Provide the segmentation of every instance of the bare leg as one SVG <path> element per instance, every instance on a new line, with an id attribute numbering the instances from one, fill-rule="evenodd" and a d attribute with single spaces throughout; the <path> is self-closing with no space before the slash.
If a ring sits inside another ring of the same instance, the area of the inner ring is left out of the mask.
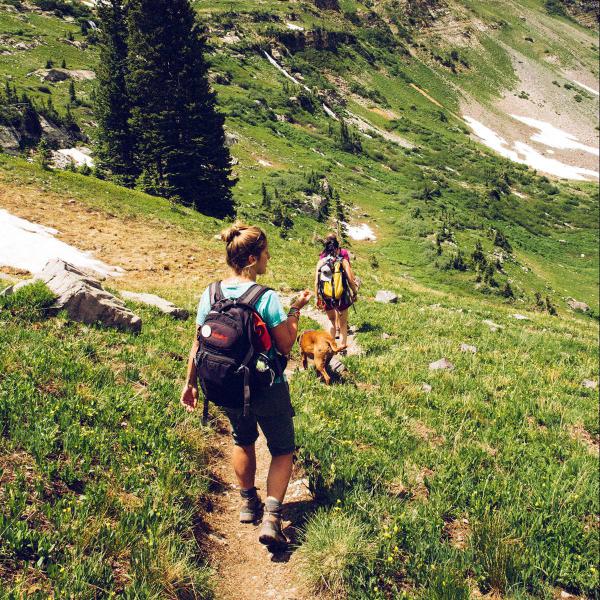
<path id="1" fill-rule="evenodd" d="M 267 479 L 267 496 L 275 498 L 281 502 L 283 501 L 292 472 L 293 457 L 293 453 L 272 457 Z"/>
<path id="2" fill-rule="evenodd" d="M 334 310 L 327 310 L 326 313 L 328 318 L 330 322 L 330 327 L 329 332 L 334 339 L 335 339 L 336 335 L 337 323 L 337 312 Z"/>
<path id="3" fill-rule="evenodd" d="M 249 446 L 234 446 L 232 457 L 232 464 L 239 484 L 242 489 L 249 489 L 255 486 L 256 462 L 255 445 Z"/>
<path id="4" fill-rule="evenodd" d="M 348 327 L 348 309 L 340 312 L 338 315 L 340 326 L 340 341 L 341 345 L 347 345 Z"/>

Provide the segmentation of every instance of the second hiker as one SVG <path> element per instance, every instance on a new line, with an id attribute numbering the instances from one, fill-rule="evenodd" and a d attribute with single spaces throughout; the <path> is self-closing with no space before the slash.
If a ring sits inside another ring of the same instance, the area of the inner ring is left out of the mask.
<path id="1" fill-rule="evenodd" d="M 331 234 L 326 238 L 324 248 L 316 267 L 315 278 L 315 294 L 317 298 L 317 306 L 326 311 L 330 324 L 330 334 L 336 339 L 338 331 L 341 345 L 347 344 L 348 326 L 348 309 L 355 302 L 358 290 L 358 283 L 352 271 L 347 250 L 341 248 L 338 240 L 335 234 Z"/>

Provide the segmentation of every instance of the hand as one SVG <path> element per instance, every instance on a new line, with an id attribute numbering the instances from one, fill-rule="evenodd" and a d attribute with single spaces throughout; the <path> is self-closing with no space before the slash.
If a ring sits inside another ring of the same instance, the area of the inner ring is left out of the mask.
<path id="1" fill-rule="evenodd" d="M 316 304 L 317 308 L 321 310 L 325 308 L 325 304 L 322 298 L 318 298 Z"/>
<path id="2" fill-rule="evenodd" d="M 196 386 L 186 385 L 183 390 L 181 396 L 180 400 L 180 404 L 184 407 L 187 412 L 193 412 L 197 404 L 198 398 L 198 390 Z"/>
<path id="3" fill-rule="evenodd" d="M 309 301 L 312 295 L 309 289 L 305 289 L 305 290 L 301 292 L 299 296 L 296 298 L 292 304 L 292 306 L 298 309 L 302 309 Z"/>

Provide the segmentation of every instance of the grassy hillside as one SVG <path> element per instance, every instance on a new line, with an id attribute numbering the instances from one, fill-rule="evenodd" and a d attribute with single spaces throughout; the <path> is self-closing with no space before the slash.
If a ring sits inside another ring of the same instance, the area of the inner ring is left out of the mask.
<path id="1" fill-rule="evenodd" d="M 348 221 L 372 226 L 377 242 L 352 242 L 353 266 L 363 281 L 361 299 L 351 317 L 365 354 L 348 358 L 349 377 L 326 391 L 310 370 L 292 379 L 301 457 L 320 509 L 309 520 L 301 549 L 304 576 L 315 588 L 351 598 L 462 598 L 492 592 L 510 598 L 552 598 L 561 591 L 594 598 L 598 588 L 597 392 L 581 385 L 598 376 L 598 185 L 553 179 L 492 154 L 471 139 L 459 113 L 465 100 L 491 107 L 502 89 L 519 95 L 513 51 L 554 72 L 567 112 L 591 124 L 596 100 L 584 90 L 565 87 L 567 69 L 597 74 L 598 45 L 594 33 L 565 16 L 549 16 L 542 1 L 421 3 L 413 14 L 391 2 L 341 1 L 339 12 L 318 10 L 310 3 L 199 1 L 194 4 L 209 28 L 214 86 L 235 144 L 238 214 L 268 230 L 272 259 L 265 283 L 287 293 L 311 285 L 319 237 L 334 225 L 336 202 L 330 201 L 329 216 L 314 216 L 310 203 L 328 187 L 339 193 Z M 44 291 L 0 305 L 0 410 L 3 435 L 0 450 L 0 578 L 3 597 L 182 597 L 209 598 L 211 585 L 202 545 L 209 489 L 211 432 L 181 412 L 176 400 L 194 324 L 174 322 L 133 304 L 144 320 L 143 334 L 134 336 L 43 317 Z M 60 238 L 128 270 L 123 279 L 106 282 L 110 288 L 156 292 L 193 310 L 203 286 L 223 274 L 222 243 L 213 238 L 224 224 L 159 199 L 70 171 L 45 171 L 22 157 L 0 156 L 0 208 L 60 230 Z M 66 110 L 68 83 L 46 84 L 27 74 L 52 60 L 73 69 L 93 69 L 97 49 L 78 24 L 24 5 L 19 10 L 0 9 L 1 75 L 32 96 Z M 77 81 L 78 105 L 71 112 L 92 138 L 91 81 Z M 390 289 L 402 295 L 398 306 L 374 304 L 377 289 Z M 324 112 L 323 101 L 350 125 L 350 141 L 341 138 L 339 123 Z M 266 59 L 268 51 L 310 91 L 289 80 Z M 444 356 L 456 365 L 452 371 L 431 372 L 427 365 Z M 592 310 L 584 316 L 567 308 L 570 296 L 588 303 Z M 462 342 L 478 347 L 475 354 L 459 350 Z M 486 319 L 501 326 L 494 333 Z"/>

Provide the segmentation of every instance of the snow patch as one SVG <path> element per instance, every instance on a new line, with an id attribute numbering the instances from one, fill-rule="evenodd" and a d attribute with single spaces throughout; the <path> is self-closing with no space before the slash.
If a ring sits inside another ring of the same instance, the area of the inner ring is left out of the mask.
<path id="1" fill-rule="evenodd" d="M 286 25 L 288 29 L 296 31 L 304 31 L 304 29 L 303 27 L 296 24 L 290 22 L 286 22 Z"/>
<path id="2" fill-rule="evenodd" d="M 53 237 L 59 232 L 55 229 L 40 225 L 15 216 L 0 208 L 0 265 L 28 271 L 34 274 L 40 272 L 50 259 L 61 259 L 77 267 L 94 271 L 103 276 L 119 276 L 125 273 L 123 269 L 109 265 L 92 257 L 91 253 L 82 251 Z"/>
<path id="3" fill-rule="evenodd" d="M 360 225 L 350 225 L 346 222 L 342 222 L 347 233 L 350 238 L 357 241 L 376 241 L 376 235 L 368 224 L 364 223 Z"/>
<path id="4" fill-rule="evenodd" d="M 600 95 L 599 91 L 596 90 L 576 80 L 572 80 L 575 84 L 589 92 L 597 96 L 599 96 Z"/>
<path id="5" fill-rule="evenodd" d="M 89 154 L 89 149 L 85 148 L 69 148 L 65 149 L 60 149 L 56 151 L 56 153 L 68 159 L 72 162 L 79 167 L 85 165 L 91 168 L 94 166 L 93 160 Z"/>
<path id="6" fill-rule="evenodd" d="M 597 147 L 588 146 L 578 141 L 574 135 L 558 128 L 547 122 L 532 118 L 511 114 L 513 118 L 535 129 L 539 129 L 539 133 L 534 134 L 530 139 L 552 148 L 563 149 L 582 150 L 598 157 L 600 153 Z"/>
<path id="7" fill-rule="evenodd" d="M 596 171 L 565 164 L 555 159 L 546 157 L 524 142 L 516 141 L 511 148 L 507 141 L 493 130 L 469 116 L 462 117 L 472 129 L 475 135 L 486 145 L 508 159 L 527 165 L 533 168 L 562 178 L 585 181 L 590 177 L 600 179 L 600 174 Z"/>

